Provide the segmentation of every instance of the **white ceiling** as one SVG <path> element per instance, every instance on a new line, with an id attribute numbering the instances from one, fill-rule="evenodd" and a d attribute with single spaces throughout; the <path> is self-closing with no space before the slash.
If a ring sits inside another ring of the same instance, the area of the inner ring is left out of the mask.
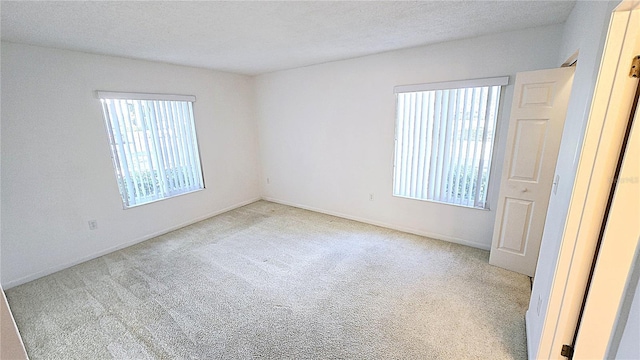
<path id="1" fill-rule="evenodd" d="M 327 2 L 323 1 L 289 2 L 248 1 L 242 2 L 195 2 L 179 1 L 157 2 L 96 2 L 92 1 L 70 2 L 37 2 L 1 1 L 1 37 L 7 41 L 200 67 L 252 75 L 428 44 L 518 29 L 561 23 L 565 21 L 576 1 L 515 1 Z"/>

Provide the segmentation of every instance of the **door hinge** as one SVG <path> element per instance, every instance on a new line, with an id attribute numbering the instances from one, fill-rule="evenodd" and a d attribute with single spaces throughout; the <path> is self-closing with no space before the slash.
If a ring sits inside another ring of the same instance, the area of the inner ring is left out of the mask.
<path id="1" fill-rule="evenodd" d="M 640 55 L 638 55 L 633 58 L 632 62 L 629 76 L 635 78 L 639 78 L 640 76 Z"/>
<path id="2" fill-rule="evenodd" d="M 561 354 L 561 356 L 567 357 L 568 359 L 572 359 L 574 350 L 572 346 L 564 344 L 562 347 Z"/>

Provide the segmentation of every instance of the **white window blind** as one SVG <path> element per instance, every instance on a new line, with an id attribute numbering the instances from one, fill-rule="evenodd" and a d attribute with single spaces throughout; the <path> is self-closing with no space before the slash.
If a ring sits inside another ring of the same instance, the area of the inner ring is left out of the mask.
<path id="1" fill-rule="evenodd" d="M 101 100 L 107 130 L 111 146 L 114 167 L 123 203 L 126 208 L 202 189 L 204 185 L 197 143 L 193 113 L 194 96 L 98 92 L 98 96 Z"/>
<path id="2" fill-rule="evenodd" d="M 396 88 L 397 104 L 393 194 L 396 196 L 441 202 L 476 208 L 486 208 L 486 202 L 496 121 L 499 104 L 501 85 L 508 84 L 508 77 L 500 78 L 482 79 L 463 82 L 401 86 Z"/>

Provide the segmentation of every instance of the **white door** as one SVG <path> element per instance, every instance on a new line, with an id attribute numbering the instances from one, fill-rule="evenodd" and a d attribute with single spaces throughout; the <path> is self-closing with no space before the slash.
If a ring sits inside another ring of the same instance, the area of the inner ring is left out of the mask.
<path id="1" fill-rule="evenodd" d="M 500 184 L 500 189 L 490 257 L 490 264 L 528 275 L 533 276 L 536 266 L 554 174 L 574 72 L 574 67 L 560 68 L 518 73 L 516 77 L 504 164 Z"/>

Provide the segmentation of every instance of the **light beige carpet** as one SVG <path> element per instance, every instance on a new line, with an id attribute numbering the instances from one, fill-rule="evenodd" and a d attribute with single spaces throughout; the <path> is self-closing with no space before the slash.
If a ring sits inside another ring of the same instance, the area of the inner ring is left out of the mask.
<path id="1" fill-rule="evenodd" d="M 530 294 L 529 277 L 488 265 L 488 252 L 272 203 L 261 201 L 8 290 L 7 295 L 31 359 L 148 359 L 180 359 L 187 358 L 220 359 L 526 359 L 524 315 Z"/>

